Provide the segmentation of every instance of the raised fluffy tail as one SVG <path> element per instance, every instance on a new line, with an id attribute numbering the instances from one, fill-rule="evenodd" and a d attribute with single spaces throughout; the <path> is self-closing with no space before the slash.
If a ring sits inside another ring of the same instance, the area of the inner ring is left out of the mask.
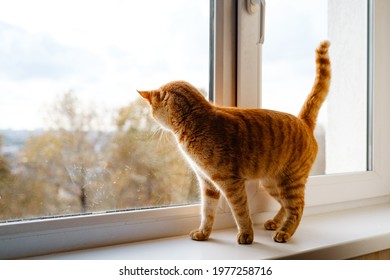
<path id="1" fill-rule="evenodd" d="M 331 75 L 331 68 L 330 61 L 328 53 L 328 49 L 330 45 L 330 41 L 322 41 L 316 51 L 316 76 L 313 87 L 304 104 L 298 116 L 308 127 L 314 130 L 316 123 L 317 117 L 320 109 L 328 93 L 330 85 Z"/>

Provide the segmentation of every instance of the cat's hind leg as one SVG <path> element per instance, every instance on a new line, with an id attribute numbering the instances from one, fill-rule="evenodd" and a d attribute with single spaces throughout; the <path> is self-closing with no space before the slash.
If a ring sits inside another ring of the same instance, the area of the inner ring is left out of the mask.
<path id="1" fill-rule="evenodd" d="M 264 224 L 264 228 L 267 230 L 275 230 L 279 228 L 283 221 L 285 216 L 286 212 L 283 206 L 282 205 L 280 209 L 278 212 L 274 217 L 273 219 L 267 220 Z"/>
<path id="2" fill-rule="evenodd" d="M 285 213 L 285 219 L 281 226 L 277 228 L 275 233 L 273 237 L 274 241 L 280 243 L 287 242 L 292 236 L 295 232 L 301 220 L 303 212 L 304 204 L 304 184 L 298 184 L 296 185 L 290 185 L 284 189 L 281 193 L 279 198 L 284 209 Z"/>
<path id="3" fill-rule="evenodd" d="M 190 236 L 193 240 L 200 241 L 204 241 L 208 239 L 212 231 L 213 224 L 214 222 L 215 214 L 220 196 L 220 191 L 208 180 L 198 176 L 198 180 L 200 185 L 202 201 L 201 204 L 202 211 L 201 216 L 201 223 L 198 229 L 196 229 L 190 232 Z"/>
<path id="4" fill-rule="evenodd" d="M 274 199 L 278 201 L 281 206 L 281 207 L 277 213 L 274 217 L 274 218 L 267 220 L 264 224 L 264 228 L 267 230 L 275 230 L 279 228 L 284 220 L 286 213 L 286 212 L 280 199 L 279 198 L 280 193 L 279 192 L 279 188 L 276 183 L 267 183 L 269 184 L 264 184 L 264 187 L 267 191 Z"/>

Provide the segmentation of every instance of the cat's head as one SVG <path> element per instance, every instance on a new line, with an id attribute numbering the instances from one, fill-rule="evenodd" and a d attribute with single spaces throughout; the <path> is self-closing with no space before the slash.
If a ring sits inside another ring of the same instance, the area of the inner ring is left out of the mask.
<path id="1" fill-rule="evenodd" d="M 185 125 L 186 120 L 188 120 L 192 112 L 197 108 L 210 106 L 210 105 L 198 90 L 189 83 L 182 81 L 174 81 L 176 82 L 171 82 L 163 86 L 156 90 L 146 91 L 138 91 L 141 96 L 149 103 L 152 109 L 152 116 L 160 125 L 164 129 L 172 131 L 179 129 L 178 125 Z"/>
<path id="2" fill-rule="evenodd" d="M 146 100 L 147 100 L 150 105 L 152 110 L 152 114 L 153 118 L 157 121 L 163 129 L 170 130 L 171 128 L 171 117 L 169 111 L 169 107 L 168 103 L 169 95 L 168 93 L 160 89 L 156 90 L 148 91 L 138 91 L 141 96 Z"/>

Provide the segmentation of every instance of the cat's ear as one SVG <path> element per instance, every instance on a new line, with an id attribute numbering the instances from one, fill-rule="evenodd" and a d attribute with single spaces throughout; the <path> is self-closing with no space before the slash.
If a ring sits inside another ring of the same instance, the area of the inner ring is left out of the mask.
<path id="1" fill-rule="evenodd" d="M 138 93 L 145 99 L 149 101 L 150 104 L 151 100 L 152 92 L 150 91 L 141 91 L 137 90 Z"/>

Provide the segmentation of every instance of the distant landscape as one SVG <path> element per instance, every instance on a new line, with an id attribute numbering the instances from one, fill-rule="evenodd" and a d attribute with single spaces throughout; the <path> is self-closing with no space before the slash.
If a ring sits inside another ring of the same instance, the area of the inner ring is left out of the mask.
<path id="1" fill-rule="evenodd" d="M 43 133 L 43 129 L 31 130 L 18 130 L 6 129 L 4 130 L 0 129 L 0 135 L 2 138 L 3 143 L 1 148 L 0 153 L 4 155 L 8 158 L 11 159 L 15 157 L 15 155 L 23 150 L 26 140 L 30 137 L 39 135 Z"/>
<path id="2" fill-rule="evenodd" d="M 199 201 L 199 192 L 192 172 L 176 149 L 174 140 L 167 135 L 162 136 L 158 131 L 157 125 L 150 117 L 149 108 L 144 101 L 139 99 L 121 108 L 112 116 L 115 129 L 108 132 L 95 129 L 99 119 L 98 113 L 85 109 L 76 97 L 67 92 L 55 105 L 51 115 L 52 121 L 51 129 L 27 130 L 0 129 L 0 221 L 83 213 L 99 211 L 113 211 L 127 209 L 137 209 L 194 203 Z"/>

